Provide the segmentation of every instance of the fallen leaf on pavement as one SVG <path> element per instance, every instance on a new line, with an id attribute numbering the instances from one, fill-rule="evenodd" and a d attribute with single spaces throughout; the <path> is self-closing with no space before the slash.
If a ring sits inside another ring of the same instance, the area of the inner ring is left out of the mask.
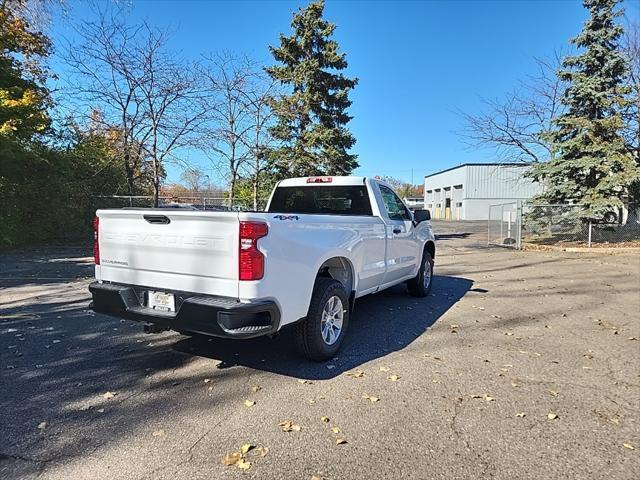
<path id="1" fill-rule="evenodd" d="M 239 452 L 232 452 L 234 453 L 229 453 L 225 455 L 221 461 L 222 465 L 229 466 L 237 464 L 241 459 L 243 455 Z"/>
<path id="2" fill-rule="evenodd" d="M 547 416 L 549 420 L 554 420 L 558 418 L 558 415 L 552 412 L 549 412 Z"/>
<path id="3" fill-rule="evenodd" d="M 48 425 L 49 424 L 45 421 L 44 421 L 39 424 L 38 424 L 37 428 L 41 430 L 44 430 Z"/>
<path id="4" fill-rule="evenodd" d="M 332 432 L 335 434 L 341 433 L 340 432 L 340 428 L 335 426 L 331 428 Z"/>
<path id="5" fill-rule="evenodd" d="M 262 387 L 258 385 L 254 385 L 252 388 L 252 391 L 255 392 L 259 392 L 262 388 Z"/>
<path id="6" fill-rule="evenodd" d="M 489 402 L 494 401 L 494 398 L 490 396 L 486 395 L 484 397 L 485 401 Z"/>
<path id="7" fill-rule="evenodd" d="M 627 443 L 623 443 L 623 447 L 627 449 L 633 450 L 636 448 L 631 444 Z"/>
<path id="8" fill-rule="evenodd" d="M 299 379 L 298 382 L 302 384 L 311 384 L 314 383 L 308 380 L 303 379 Z"/>
<path id="9" fill-rule="evenodd" d="M 205 378 L 204 381 L 204 383 L 210 383 L 211 381 L 211 379 L 209 378 Z"/>
<path id="10" fill-rule="evenodd" d="M 455 329 L 459 328 L 459 325 L 455 324 L 453 324 L 449 326 L 451 329 Z"/>
<path id="11" fill-rule="evenodd" d="M 391 375 L 387 378 L 391 381 L 398 381 L 401 377 L 398 375 L 397 375 L 393 374 L 395 375 Z"/>
<path id="12" fill-rule="evenodd" d="M 518 414 L 517 412 L 516 417 L 518 417 L 522 418 L 526 416 L 526 413 L 522 412 L 519 413 Z"/>
<path id="13" fill-rule="evenodd" d="M 297 432 L 301 430 L 301 426 L 300 426 L 289 421 L 284 421 L 279 424 L 279 425 L 282 429 L 283 432 L 288 432 L 295 431 Z"/>
<path id="14" fill-rule="evenodd" d="M 329 417 L 323 416 L 322 418 L 321 416 L 321 421 L 327 423 L 330 421 Z"/>
<path id="15" fill-rule="evenodd" d="M 343 438 L 336 438 L 336 443 L 337 445 L 346 444 L 347 442 L 347 440 Z"/>
<path id="16" fill-rule="evenodd" d="M 99 409 L 96 411 L 99 413 L 104 413 L 105 409 L 103 408 Z"/>
<path id="17" fill-rule="evenodd" d="M 346 376 L 349 376 L 353 378 L 360 378 L 364 376 L 364 371 L 360 370 L 355 370 L 357 371 L 348 372 L 347 371 Z"/>
<path id="18" fill-rule="evenodd" d="M 379 398 L 374 396 L 371 396 L 367 394 L 366 394 L 362 396 L 362 398 L 368 400 L 373 403 L 374 402 L 378 402 L 379 400 Z"/>
<path id="19" fill-rule="evenodd" d="M 558 396 L 559 392 L 553 390 L 549 390 L 549 393 L 553 396 L 555 397 Z"/>
<path id="20" fill-rule="evenodd" d="M 251 467 L 251 462 L 240 459 L 237 463 L 236 465 L 239 469 L 246 470 L 250 469 Z"/>
<path id="21" fill-rule="evenodd" d="M 103 398 L 108 400 L 114 398 L 117 394 L 117 392 L 115 392 L 107 391 L 107 392 L 103 394 Z"/>
<path id="22" fill-rule="evenodd" d="M 244 404 L 246 407 L 250 407 L 254 406 L 256 402 L 251 400 L 246 400 L 245 399 Z"/>
<path id="23" fill-rule="evenodd" d="M 241 445 L 241 454 L 244 455 L 255 447 L 255 446 L 249 443 L 248 443 Z"/>
<path id="24" fill-rule="evenodd" d="M 156 437 L 165 436 L 165 431 L 162 429 L 158 430 L 157 430 L 152 433 L 152 436 Z"/>
<path id="25" fill-rule="evenodd" d="M 379 371 L 386 372 L 390 371 L 390 368 L 385 366 L 381 366 Z"/>
<path id="26" fill-rule="evenodd" d="M 513 332 L 505 332 L 504 335 L 511 336 L 513 335 Z"/>
<path id="27" fill-rule="evenodd" d="M 513 382 L 511 383 L 512 387 L 516 388 L 520 387 L 520 384 Z"/>
<path id="28" fill-rule="evenodd" d="M 256 449 L 256 453 L 260 455 L 261 457 L 265 457 L 268 453 L 269 452 L 269 448 L 267 447 L 259 447 Z"/>
<path id="29" fill-rule="evenodd" d="M 470 396 L 472 397 L 470 398 L 477 399 L 482 398 L 482 396 L 480 395 L 475 394 Z"/>

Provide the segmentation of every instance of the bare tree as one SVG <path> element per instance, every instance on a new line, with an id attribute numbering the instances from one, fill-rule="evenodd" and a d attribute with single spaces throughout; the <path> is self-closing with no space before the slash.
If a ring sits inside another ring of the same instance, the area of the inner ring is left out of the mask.
<path id="1" fill-rule="evenodd" d="M 127 187 L 129 195 L 135 194 L 135 185 L 141 172 L 145 156 L 144 150 L 149 133 L 143 109 L 138 101 L 141 78 L 142 74 L 134 56 L 135 47 L 139 40 L 141 28 L 128 26 L 119 20 L 120 16 L 112 12 L 98 11 L 96 21 L 84 21 L 75 27 L 77 38 L 73 43 L 68 43 L 63 55 L 70 69 L 71 76 L 67 81 L 68 87 L 65 92 L 71 104 L 75 104 L 75 110 L 94 124 L 99 121 L 103 130 L 118 131 L 114 144 L 122 161 L 127 180 Z M 96 110 L 100 111 L 100 116 L 92 116 Z"/>
<path id="2" fill-rule="evenodd" d="M 181 173 L 180 178 L 183 183 L 189 190 L 193 192 L 198 193 L 202 191 L 206 191 L 210 189 L 210 181 L 209 176 L 205 174 L 202 170 L 196 167 L 192 167 L 186 169 Z"/>
<path id="3" fill-rule="evenodd" d="M 250 154 L 249 142 L 247 138 L 252 127 L 251 114 L 251 106 L 247 99 L 246 93 L 252 80 L 256 69 L 252 62 L 245 58 L 238 57 L 225 53 L 207 57 L 203 72 L 209 96 L 209 132 L 208 139 L 204 144 L 203 149 L 216 168 L 222 171 L 228 179 L 231 207 L 236 193 L 236 186 L 242 169 Z"/>
<path id="4" fill-rule="evenodd" d="M 206 119 L 206 103 L 202 101 L 203 91 L 199 85 L 198 72 L 194 65 L 188 63 L 166 50 L 166 34 L 145 24 L 143 28 L 145 42 L 135 49 L 136 58 L 140 65 L 142 74 L 139 84 L 137 102 L 144 109 L 144 119 L 148 133 L 147 142 L 147 149 L 152 166 L 154 193 L 154 206 L 158 206 L 158 200 L 162 178 L 164 173 L 163 166 L 167 160 L 180 161 L 176 154 L 179 149 L 196 144 L 202 135 L 202 127 Z"/>
<path id="5" fill-rule="evenodd" d="M 249 154 L 244 164 L 245 169 L 251 182 L 252 190 L 253 209 L 258 210 L 258 201 L 261 190 L 261 184 L 265 179 L 265 175 L 270 169 L 272 165 L 268 157 L 268 151 L 273 142 L 273 138 L 270 134 L 269 129 L 274 119 L 274 115 L 271 106 L 271 101 L 276 92 L 276 82 L 261 72 L 256 72 L 251 83 L 243 94 L 244 101 L 248 110 L 247 118 L 250 129 L 243 141 L 249 150 Z"/>
<path id="6" fill-rule="evenodd" d="M 167 50 L 167 34 L 144 23 L 137 25 L 127 25 L 122 19 L 124 14 L 108 11 L 97 11 L 95 20 L 82 22 L 76 29 L 77 41 L 67 47 L 65 57 L 74 79 L 69 81 L 69 94 L 77 103 L 77 110 L 85 116 L 97 108 L 108 130 L 117 130 L 116 141 L 126 174 L 129 194 L 134 193 L 136 183 L 145 162 L 149 162 L 154 193 L 154 205 L 158 206 L 158 198 L 166 161 L 177 160 L 176 152 L 181 148 L 193 144 L 201 133 L 198 129 L 204 121 L 206 110 L 195 67 Z"/>
<path id="7" fill-rule="evenodd" d="M 537 74 L 529 77 L 515 90 L 509 94 L 502 100 L 485 100 L 486 111 L 478 114 L 460 112 L 467 125 L 459 133 L 471 147 L 484 147 L 494 149 L 499 159 L 507 161 L 540 162 L 553 158 L 553 149 L 545 134 L 550 130 L 552 120 L 562 113 L 563 106 L 561 99 L 565 87 L 555 73 L 560 62 L 561 55 L 556 54 L 553 61 L 536 60 L 538 70 Z"/>

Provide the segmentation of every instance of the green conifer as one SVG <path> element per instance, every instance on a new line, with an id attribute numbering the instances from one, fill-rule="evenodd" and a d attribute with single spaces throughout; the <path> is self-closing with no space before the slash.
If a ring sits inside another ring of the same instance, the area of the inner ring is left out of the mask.
<path id="1" fill-rule="evenodd" d="M 323 18 L 324 0 L 313 3 L 295 13 L 291 24 L 293 32 L 290 36 L 280 34 L 280 46 L 269 48 L 278 64 L 266 69 L 271 77 L 290 88 L 290 92 L 274 100 L 272 105 L 277 121 L 271 132 L 279 144 L 269 154 L 281 176 L 336 175 L 347 175 L 358 166 L 356 155 L 348 152 L 355 143 L 355 138 L 345 126 L 352 118 L 346 111 L 351 104 L 349 93 L 357 83 L 357 79 L 348 78 L 340 72 L 347 67 L 347 61 L 337 42 L 331 38 L 336 26 Z"/>

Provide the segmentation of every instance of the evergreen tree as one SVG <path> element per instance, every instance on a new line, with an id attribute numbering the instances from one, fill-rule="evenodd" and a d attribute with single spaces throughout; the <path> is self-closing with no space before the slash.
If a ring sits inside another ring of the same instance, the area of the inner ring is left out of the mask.
<path id="1" fill-rule="evenodd" d="M 629 192 L 629 187 L 640 177 L 640 170 L 626 147 L 621 132 L 625 123 L 620 112 L 628 101 L 628 88 L 624 86 L 624 80 L 628 72 L 628 66 L 618 44 L 624 29 L 614 20 L 623 13 L 615 8 L 619 0 L 584 0 L 583 4 L 591 13 L 581 33 L 570 41 L 582 51 L 577 55 L 565 57 L 558 75 L 568 85 L 562 100 L 568 109 L 554 121 L 554 128 L 546 134 L 553 146 L 554 155 L 551 160 L 536 165 L 532 171 L 532 176 L 544 184 L 544 192 L 537 200 L 551 203 L 578 202 L 583 206 L 582 217 L 586 219 L 601 219 L 614 208 L 621 207 Z"/>
<path id="2" fill-rule="evenodd" d="M 357 79 L 348 78 L 341 73 L 347 66 L 347 62 L 336 41 L 331 38 L 336 26 L 323 18 L 324 0 L 319 0 L 294 14 L 291 25 L 294 33 L 290 36 L 280 34 L 280 47 L 270 47 L 270 51 L 279 64 L 266 69 L 270 76 L 282 84 L 291 88 L 291 93 L 273 100 L 272 105 L 277 121 L 271 132 L 279 146 L 270 151 L 270 156 L 281 176 L 335 175 L 346 175 L 358 166 L 355 155 L 348 152 L 355 143 L 355 139 L 345 126 L 353 118 L 345 112 L 351 104 L 348 95 L 357 83 Z"/>

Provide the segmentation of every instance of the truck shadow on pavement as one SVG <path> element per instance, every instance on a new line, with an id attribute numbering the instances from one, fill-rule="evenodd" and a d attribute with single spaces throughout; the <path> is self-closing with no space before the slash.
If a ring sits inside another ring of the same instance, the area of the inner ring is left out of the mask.
<path id="1" fill-rule="evenodd" d="M 161 419 L 168 407 L 197 413 L 212 411 L 211 396 L 191 395 L 206 376 L 228 386 L 216 389 L 215 400 L 222 405 L 237 401 L 237 391 L 244 386 L 250 373 L 243 366 L 259 371 L 308 380 L 328 379 L 426 339 L 418 338 L 470 290 L 472 281 L 452 276 L 435 276 L 432 294 L 426 298 L 412 298 L 402 285 L 359 300 L 343 347 L 337 358 L 325 363 L 314 363 L 301 358 L 294 349 L 290 330 L 272 339 L 262 338 L 245 341 L 183 337 L 169 332 L 156 335 L 143 334 L 141 324 L 96 314 L 88 309 L 89 298 L 82 280 L 70 293 L 54 292 L 23 304 L 9 305 L 0 312 L 0 373 L 3 389 L 0 399 L 0 478 L 26 478 L 38 476 L 52 462 L 66 462 L 103 448 Z"/>
<path id="2" fill-rule="evenodd" d="M 427 330 L 471 289 L 473 282 L 465 278 L 446 276 L 435 276 L 431 294 L 425 298 L 417 298 L 409 296 L 404 285 L 397 286 L 374 295 L 370 295 L 356 301 L 355 311 L 352 315 L 345 342 L 336 358 L 326 362 L 318 363 L 308 361 L 298 355 L 294 347 L 293 328 L 286 328 L 274 338 L 260 338 L 241 341 L 215 338 L 187 337 L 175 343 L 172 348 L 181 353 L 219 360 L 218 368 L 229 368 L 235 366 L 243 366 L 302 379 L 319 380 L 332 378 L 372 360 L 383 357 L 392 352 L 404 349 Z"/>

